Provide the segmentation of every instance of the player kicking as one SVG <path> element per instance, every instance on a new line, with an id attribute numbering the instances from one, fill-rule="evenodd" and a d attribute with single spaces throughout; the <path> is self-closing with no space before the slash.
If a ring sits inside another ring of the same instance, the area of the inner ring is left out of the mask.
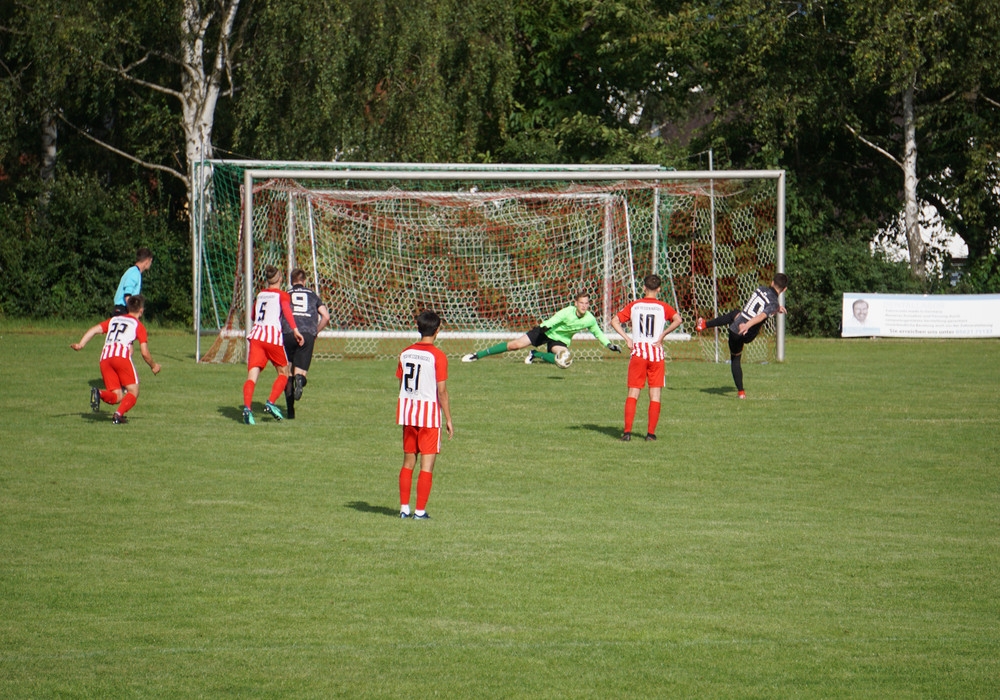
<path id="1" fill-rule="evenodd" d="M 159 364 L 154 362 L 148 349 L 146 330 L 140 319 L 144 312 L 144 298 L 138 294 L 129 297 L 126 303 L 128 314 L 115 316 L 87 330 L 78 343 L 71 344 L 72 349 L 79 351 L 97 334 L 105 332 L 106 336 L 99 367 L 106 390 L 100 392 L 95 386 L 91 390 L 91 409 L 98 413 L 101 401 L 113 405 L 119 405 L 112 418 L 113 424 L 124 424 L 128 422 L 126 415 L 136 404 L 139 393 L 138 379 L 132 359 L 132 346 L 135 341 L 139 342 L 140 353 L 155 376 L 161 369 Z"/>
<path id="2" fill-rule="evenodd" d="M 248 377 L 243 386 L 243 423 L 250 425 L 255 424 L 251 406 L 256 383 L 261 371 L 270 361 L 278 372 L 264 410 L 279 421 L 285 417 L 274 402 L 284 391 L 290 375 L 289 365 L 283 344 L 281 318 L 286 319 L 296 340 L 300 345 L 305 341 L 297 327 L 291 307 L 289 294 L 280 288 L 282 276 L 279 270 L 269 264 L 264 270 L 268 286 L 259 292 L 254 303 L 254 323 L 249 335 L 248 366 Z"/>
<path id="3" fill-rule="evenodd" d="M 731 359 L 731 370 L 739 399 L 745 399 L 741 361 L 741 356 L 744 346 L 755 339 L 763 326 L 764 321 L 778 313 L 786 313 L 785 307 L 780 305 L 779 297 L 788 287 L 788 277 L 783 273 L 776 273 L 770 286 L 759 287 L 743 307 L 707 321 L 703 318 L 698 318 L 695 328 L 699 333 L 709 328 L 728 326 L 728 343 Z"/>
<path id="4" fill-rule="evenodd" d="M 462 362 L 473 362 L 486 357 L 531 346 L 546 345 L 546 352 L 530 350 L 525 359 L 525 364 L 531 364 L 537 359 L 553 364 L 564 369 L 569 367 L 572 361 L 569 346 L 575 333 L 586 330 L 590 331 L 601 344 L 613 352 L 620 352 L 620 348 L 610 342 L 601 329 L 594 315 L 589 311 L 590 295 L 582 291 L 576 296 L 573 304 L 562 309 L 545 321 L 514 340 L 499 343 L 489 348 L 462 357 Z"/>
<path id="5" fill-rule="evenodd" d="M 289 293 L 292 311 L 299 330 L 304 340 L 301 344 L 297 341 L 287 322 L 282 317 L 283 342 L 288 359 L 292 367 L 290 380 L 285 386 L 286 409 L 286 418 L 295 419 L 295 402 L 299 401 L 307 381 L 307 376 L 311 363 L 316 337 L 330 322 L 329 311 L 315 291 L 305 287 L 306 273 L 302 268 L 295 268 L 291 274 L 292 287 Z"/>
<path id="6" fill-rule="evenodd" d="M 410 499 L 413 475 L 418 453 L 420 457 L 420 470 L 417 483 L 417 496 L 413 519 L 429 519 L 426 508 L 432 485 L 433 470 L 441 442 L 441 416 L 443 412 L 449 440 L 454 434 L 447 388 L 448 361 L 446 355 L 434 345 L 441 323 L 439 316 L 434 311 L 424 311 L 416 318 L 421 339 L 401 352 L 396 374 L 400 386 L 397 407 L 397 423 L 403 427 L 403 464 L 399 474 L 400 518 L 410 518 Z"/>
<path id="7" fill-rule="evenodd" d="M 649 402 L 646 441 L 656 440 L 656 431 L 661 405 L 661 392 L 665 382 L 665 367 L 663 341 L 666 336 L 680 326 L 683 318 L 674 308 L 657 298 L 662 284 L 661 277 L 649 274 L 644 280 L 644 296 L 630 303 L 611 320 L 611 325 L 626 342 L 631 351 L 627 382 L 628 389 L 624 417 L 624 430 L 621 440 L 627 442 L 631 440 L 633 423 L 641 390 L 648 382 L 649 388 Z M 631 335 L 625 332 L 622 323 L 630 323 Z"/>

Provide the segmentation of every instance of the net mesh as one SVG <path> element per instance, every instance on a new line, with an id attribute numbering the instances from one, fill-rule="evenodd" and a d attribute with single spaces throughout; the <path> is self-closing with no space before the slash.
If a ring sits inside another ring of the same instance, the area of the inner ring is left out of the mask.
<path id="1" fill-rule="evenodd" d="M 578 291 L 591 293 L 591 309 L 610 337 L 610 317 L 641 291 L 641 278 L 653 271 L 665 280 L 660 297 L 679 310 L 685 321 L 677 337 L 688 337 L 698 316 L 710 317 L 739 306 L 755 287 L 769 282 L 775 266 L 776 202 L 774 183 L 766 180 L 623 180 L 614 182 L 447 180 L 351 180 L 332 173 L 328 180 L 273 178 L 253 183 L 253 289 L 261 288 L 266 264 L 286 270 L 301 266 L 331 312 L 331 324 L 316 342 L 315 359 L 358 357 L 392 358 L 415 337 L 414 318 L 422 309 L 433 309 L 443 317 L 442 346 L 449 355 L 460 355 L 521 334 L 571 302 Z M 219 334 L 201 361 L 235 362 L 245 359 L 246 344 L 241 196 L 242 167 L 214 164 L 205 183 L 205 203 L 200 220 L 201 329 Z M 669 359 L 726 359 L 716 333 L 664 344 Z M 758 340 L 744 351 L 747 361 L 764 361 L 774 358 L 773 321 L 769 321 Z M 572 345 L 575 359 L 602 359 L 608 352 L 593 339 L 578 337 Z"/>

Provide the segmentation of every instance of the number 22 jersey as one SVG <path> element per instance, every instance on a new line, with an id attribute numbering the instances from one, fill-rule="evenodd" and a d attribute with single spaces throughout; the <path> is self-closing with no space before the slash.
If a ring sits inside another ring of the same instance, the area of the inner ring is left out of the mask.
<path id="1" fill-rule="evenodd" d="M 432 344 L 418 342 L 408 347 L 401 353 L 395 377 L 400 380 L 400 389 L 397 407 L 397 424 L 416 427 L 441 428 L 441 419 L 437 391 L 437 382 L 447 381 L 448 363 L 446 355 Z"/>
<path id="2" fill-rule="evenodd" d="M 132 344 L 137 340 L 141 343 L 147 343 L 147 334 L 144 325 L 136 318 L 130 315 L 122 315 L 109 318 L 101 324 L 101 328 L 106 334 L 105 344 L 101 356 L 102 361 L 113 357 L 132 358 Z"/>

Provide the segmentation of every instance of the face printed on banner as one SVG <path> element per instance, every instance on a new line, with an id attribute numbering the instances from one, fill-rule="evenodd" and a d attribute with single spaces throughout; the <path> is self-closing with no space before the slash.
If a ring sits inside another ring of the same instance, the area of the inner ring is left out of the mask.
<path id="1" fill-rule="evenodd" d="M 864 325 L 868 316 L 869 306 L 868 302 L 862 299 L 858 299 L 853 304 L 852 308 L 854 317 L 860 324 Z"/>

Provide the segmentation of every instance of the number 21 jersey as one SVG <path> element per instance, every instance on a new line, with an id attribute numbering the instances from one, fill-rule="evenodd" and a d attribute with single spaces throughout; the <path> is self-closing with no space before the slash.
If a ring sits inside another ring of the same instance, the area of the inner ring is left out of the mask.
<path id="1" fill-rule="evenodd" d="M 397 407 L 397 424 L 416 427 L 440 428 L 441 422 L 436 383 L 447 380 L 448 362 L 446 355 L 434 345 L 427 343 L 417 343 L 408 347 L 401 353 L 395 377 L 400 380 L 400 389 Z"/>

